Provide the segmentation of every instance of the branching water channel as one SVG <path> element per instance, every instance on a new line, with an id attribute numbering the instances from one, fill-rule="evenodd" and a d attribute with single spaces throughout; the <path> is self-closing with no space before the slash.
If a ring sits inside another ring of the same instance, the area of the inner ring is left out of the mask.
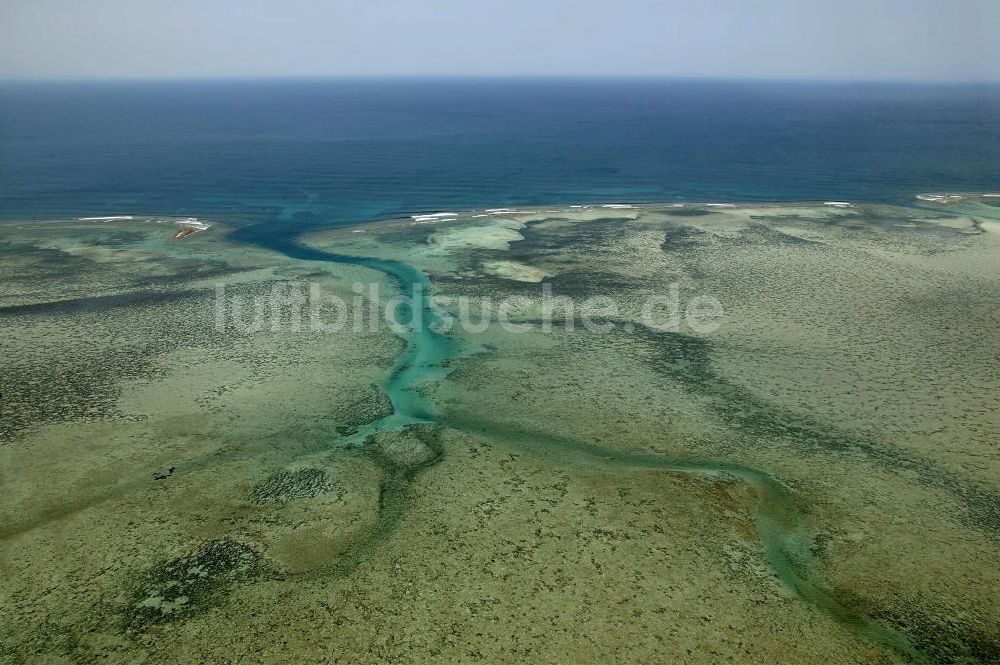
<path id="1" fill-rule="evenodd" d="M 445 363 L 461 350 L 456 340 L 435 330 L 438 318 L 428 303 L 432 286 L 428 277 L 416 267 L 403 262 L 325 252 L 288 240 L 278 241 L 255 234 L 251 241 L 296 259 L 367 267 L 391 278 L 403 294 L 413 293 L 416 285 L 423 299 L 412 306 L 421 308 L 422 324 L 397 330 L 406 348 L 395 360 L 392 371 L 382 387 L 393 404 L 394 413 L 372 423 L 340 443 L 348 446 L 375 435 L 421 424 L 437 424 L 523 445 L 528 451 L 557 450 L 589 464 L 600 464 L 610 471 L 622 473 L 652 469 L 738 479 L 750 486 L 758 499 L 755 512 L 759 534 L 768 561 L 777 577 L 795 596 L 865 638 L 892 649 L 917 663 L 930 660 L 900 633 L 842 605 L 832 596 L 816 573 L 809 547 L 809 532 L 789 488 L 777 478 L 760 469 L 721 461 L 674 458 L 664 455 L 630 452 L 538 432 L 519 430 L 490 421 L 445 419 L 438 415 L 431 400 L 417 389 L 421 384 L 446 376 Z M 385 497 L 387 491 L 399 496 L 416 473 L 395 474 L 383 488 L 382 513 L 371 537 L 348 554 L 344 571 L 349 571 L 389 537 L 402 518 L 401 496 Z"/>

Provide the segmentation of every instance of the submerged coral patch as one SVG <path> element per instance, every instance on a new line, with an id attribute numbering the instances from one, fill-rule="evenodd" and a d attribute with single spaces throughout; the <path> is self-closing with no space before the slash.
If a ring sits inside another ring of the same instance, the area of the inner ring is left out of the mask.
<path id="1" fill-rule="evenodd" d="M 324 470 L 316 468 L 303 468 L 292 470 L 282 470 L 270 476 L 264 481 L 253 488 L 248 497 L 252 503 L 262 504 L 317 497 L 330 491 L 336 486 Z"/>
<path id="2" fill-rule="evenodd" d="M 162 564 L 150 570 L 131 604 L 126 610 L 126 624 L 132 627 L 171 621 L 203 609 L 228 585 L 261 569 L 261 555 L 248 545 L 228 538 L 203 542 L 194 552 Z"/>

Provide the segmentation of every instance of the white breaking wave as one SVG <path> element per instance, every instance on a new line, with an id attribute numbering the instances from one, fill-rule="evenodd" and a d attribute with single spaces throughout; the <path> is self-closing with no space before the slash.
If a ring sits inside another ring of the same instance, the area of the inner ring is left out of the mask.
<path id="1" fill-rule="evenodd" d="M 205 230 L 209 228 L 210 224 L 201 221 L 196 218 L 188 218 L 180 220 L 175 220 L 175 223 L 181 225 L 197 230 Z"/>
<path id="2" fill-rule="evenodd" d="M 414 219 L 423 218 L 436 218 L 457 217 L 458 215 L 457 213 L 449 212 L 442 212 L 438 213 L 433 213 L 413 215 L 410 217 Z"/>
<path id="3" fill-rule="evenodd" d="M 959 195 L 954 195 L 946 193 L 924 193 L 922 194 L 917 194 L 916 199 L 924 201 L 942 203 L 956 203 L 964 200 L 964 197 Z"/>
<path id="4" fill-rule="evenodd" d="M 415 223 L 421 224 L 425 223 L 449 220 L 458 217 L 458 213 L 448 212 L 443 212 L 439 213 L 434 213 L 411 215 L 411 219 L 413 219 Z"/>

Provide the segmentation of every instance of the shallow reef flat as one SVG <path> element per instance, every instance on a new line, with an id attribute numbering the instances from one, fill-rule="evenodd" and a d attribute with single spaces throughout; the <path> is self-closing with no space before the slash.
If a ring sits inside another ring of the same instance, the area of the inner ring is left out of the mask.
<path id="1" fill-rule="evenodd" d="M 265 324 L 257 331 L 217 326 L 216 289 L 221 285 L 229 298 L 270 297 L 276 285 L 309 281 L 348 297 L 352 281 L 379 280 L 378 272 L 299 261 L 227 241 L 221 223 L 175 243 L 161 225 L 132 221 L 109 223 L 50 223 L 0 226 L 0 324 L 3 328 L 2 409 L 0 416 L 0 560 L 4 582 L 0 602 L 0 663 L 158 660 L 170 655 L 146 650 L 157 638 L 142 631 L 211 606 L 232 586 L 278 569 L 300 569 L 303 558 L 325 563 L 347 548 L 377 514 L 379 467 L 360 454 L 327 458 L 329 443 L 392 413 L 392 405 L 380 387 L 402 345 L 389 331 L 318 335 Z M 308 552 L 294 545 L 296 531 L 326 522 L 336 514 L 334 530 L 315 529 Z M 321 494 L 316 511 L 301 515 L 293 500 Z"/>
<path id="2" fill-rule="evenodd" d="M 677 205 L 545 207 L 423 215 L 313 233 L 303 239 L 307 260 L 231 241 L 222 222 L 175 243 L 155 224 L 137 222 L 0 225 L 4 408 L 0 416 L 0 662 L 408 662 L 979 663 L 1000 662 L 1000 374 L 996 295 L 1000 288 L 1000 215 L 995 207 L 975 201 L 961 206 Z M 292 330 L 287 323 L 253 332 L 217 328 L 216 293 L 265 297 L 278 284 L 316 284 L 356 308 L 354 284 L 372 282 L 385 300 L 400 288 L 426 284 L 440 299 L 432 331 Z M 699 296 L 715 298 L 723 309 L 716 328 L 650 321 L 644 309 L 652 298 L 675 295 L 682 310 Z M 495 319 L 476 327 L 440 324 L 461 315 L 463 296 L 487 311 L 506 301 L 512 328 Z M 584 325 L 581 303 L 598 295 L 616 304 L 599 331 Z M 564 300 L 547 326 L 542 287 Z"/>
<path id="3" fill-rule="evenodd" d="M 616 565 L 648 580 L 679 574 L 678 587 L 707 594 L 691 607 L 642 585 L 621 605 L 646 617 L 665 604 L 687 616 L 659 624 L 697 626 L 726 644 L 714 656 L 702 645 L 689 657 L 684 639 L 636 638 L 601 638 L 605 657 L 643 643 L 666 661 L 869 662 L 879 661 L 990 662 L 1000 659 L 1000 545 L 1000 453 L 1000 417 L 996 294 L 1000 292 L 1000 225 L 987 205 L 915 209 L 876 205 L 746 205 L 719 207 L 690 204 L 613 209 L 593 207 L 494 215 L 419 225 L 404 220 L 324 234 L 312 242 L 344 251 L 406 257 L 429 272 L 441 297 L 491 297 L 494 303 L 517 298 L 510 321 L 533 324 L 531 332 L 513 333 L 494 320 L 484 333 L 454 333 L 479 351 L 457 361 L 448 379 L 429 388 L 443 412 L 442 423 L 524 462 L 529 457 L 591 488 L 586 501 L 610 507 L 595 524 L 576 502 L 542 504 L 531 520 L 508 499 L 489 498 L 478 477 L 464 492 L 471 497 L 481 491 L 507 538 L 520 549 L 546 548 L 553 532 L 533 529 L 549 510 L 577 526 L 575 545 L 593 548 L 585 530 L 603 528 Z M 713 482 L 662 470 L 638 471 L 632 453 L 669 459 L 732 463 L 766 471 L 789 488 L 802 523 L 797 539 L 808 575 L 823 592 L 809 601 L 780 583 L 761 544 L 757 497 L 739 497 L 732 476 Z M 683 304 L 698 294 L 716 297 L 725 311 L 718 331 L 654 331 L 642 325 L 642 302 L 667 292 L 676 284 Z M 655 533 L 628 530 L 652 510 L 673 544 L 690 539 L 702 547 L 688 568 L 636 555 L 629 547 L 662 548 Z M 547 333 L 541 323 L 542 288 L 529 277 L 541 273 L 554 294 L 577 298 L 576 326 L 566 326 L 561 309 Z M 594 333 L 580 324 L 579 301 L 595 294 L 611 298 L 619 307 L 612 330 Z M 575 592 L 593 592 L 610 573 L 595 560 L 588 583 L 577 569 Z M 594 620 L 608 601 L 591 596 L 584 611 L 574 604 L 578 629 Z M 635 480 L 645 478 L 638 509 L 614 498 Z M 890 645 L 868 619 L 914 646 L 911 654 Z M 489 228 L 515 229 L 521 237 L 497 247 Z M 569 591 L 551 607 L 518 608 L 527 614 L 571 606 Z M 567 644 L 586 643 L 586 635 L 620 633 L 616 630 L 579 630 Z M 526 267 L 521 274 L 494 270 L 498 261 Z M 682 482 L 691 505 L 670 496 Z M 754 603 L 754 611 L 733 609 L 741 602 Z M 708 598 L 722 584 L 725 598 Z M 567 563 L 562 555 L 540 561 Z M 732 503 L 719 507 L 720 492 Z"/>

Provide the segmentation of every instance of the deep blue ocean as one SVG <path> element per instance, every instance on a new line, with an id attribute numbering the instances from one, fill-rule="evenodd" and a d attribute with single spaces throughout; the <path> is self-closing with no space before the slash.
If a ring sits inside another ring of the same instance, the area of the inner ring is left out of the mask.
<path id="1" fill-rule="evenodd" d="M 368 220 L 412 212 L 545 203 L 838 199 L 901 202 L 924 190 L 976 191 L 1000 189 L 1000 86 L 949 86 L 640 80 L 288 80 L 280 81 L 126 82 L 0 82 L 0 220 L 140 213 L 181 214 L 221 218 L 285 236 L 310 227 Z"/>

